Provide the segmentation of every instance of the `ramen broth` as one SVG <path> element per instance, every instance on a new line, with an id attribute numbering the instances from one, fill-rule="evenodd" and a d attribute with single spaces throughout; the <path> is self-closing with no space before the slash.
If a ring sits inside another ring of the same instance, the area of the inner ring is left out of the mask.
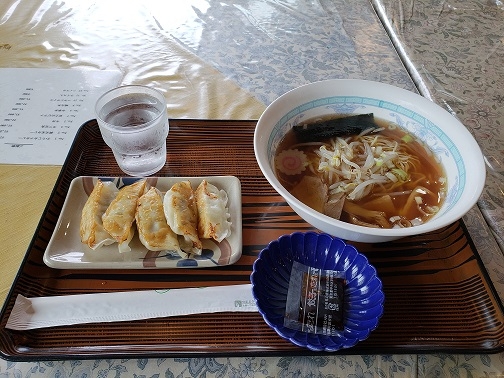
<path id="1" fill-rule="evenodd" d="M 288 132 L 278 146 L 275 157 L 275 172 L 282 185 L 299 200 L 318 211 L 346 222 L 371 227 L 389 228 L 408 227 L 421 224 L 433 217 L 442 205 L 446 192 L 446 175 L 442 166 L 431 151 L 398 125 L 382 119 L 375 118 L 378 129 L 370 132 L 363 137 L 358 135 L 335 137 L 316 142 L 304 142 L 299 140 L 292 129 Z M 349 161 L 336 149 L 336 145 L 346 148 L 353 145 L 353 158 Z M 340 161 L 341 165 L 328 169 L 327 162 L 332 163 Z M 393 165 L 390 156 L 399 156 Z M 365 184 L 357 185 L 364 181 L 364 177 L 369 177 Z M 347 173 L 341 174 L 333 173 L 342 170 Z M 373 167 L 368 167 L 374 160 Z M 384 169 L 383 165 L 391 166 Z"/>

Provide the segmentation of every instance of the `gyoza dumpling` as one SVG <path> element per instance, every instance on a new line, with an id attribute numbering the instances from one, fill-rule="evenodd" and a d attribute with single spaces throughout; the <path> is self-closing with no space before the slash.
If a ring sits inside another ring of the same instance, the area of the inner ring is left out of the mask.
<path id="1" fill-rule="evenodd" d="M 189 181 L 183 181 L 173 185 L 166 193 L 164 197 L 163 204 L 165 216 L 168 224 L 175 233 L 182 236 L 183 240 L 180 244 L 182 250 L 188 253 L 201 254 L 202 248 L 202 244 L 198 236 L 197 229 L 197 210 L 193 190 Z"/>
<path id="2" fill-rule="evenodd" d="M 134 223 L 138 199 L 144 192 L 147 180 L 143 179 L 129 185 L 122 187 L 115 198 L 110 204 L 102 218 L 104 228 L 119 244 L 119 252 L 127 252 L 131 251 L 129 244 L 134 234 Z"/>
<path id="3" fill-rule="evenodd" d="M 183 257 L 187 257 L 180 249 L 177 236 L 167 223 L 163 208 L 163 201 L 162 194 L 154 187 L 152 187 L 139 198 L 135 217 L 139 238 L 143 245 L 148 249 L 152 251 L 175 251 Z"/>
<path id="4" fill-rule="evenodd" d="M 80 233 L 81 241 L 94 250 L 103 245 L 109 245 L 115 242 L 115 239 L 111 237 L 109 233 L 103 227 L 102 217 L 109 205 L 116 196 L 118 192 L 118 190 L 114 183 L 109 181 L 103 183 L 99 178 L 86 202 L 82 210 L 80 226 Z"/>
<path id="5" fill-rule="evenodd" d="M 226 192 L 209 183 L 204 179 L 195 191 L 195 195 L 198 213 L 198 234 L 200 238 L 211 238 L 219 242 L 231 235 L 231 222 L 227 220 L 230 216 L 227 207 L 228 197 Z"/>

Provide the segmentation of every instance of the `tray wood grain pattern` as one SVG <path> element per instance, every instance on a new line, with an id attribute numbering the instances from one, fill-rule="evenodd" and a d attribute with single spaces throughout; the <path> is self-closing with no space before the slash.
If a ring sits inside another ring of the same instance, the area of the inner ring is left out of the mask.
<path id="1" fill-rule="evenodd" d="M 122 176 L 108 147 L 104 144 L 95 121 L 90 121 L 83 125 L 74 142 L 2 312 L 0 322 L 0 351 L 3 357 L 12 360 L 32 360 L 131 356 L 146 357 L 165 356 L 300 355 L 314 354 L 282 339 L 266 325 L 258 313 L 237 313 L 203 314 L 140 321 L 68 326 L 20 332 L 5 329 L 5 325 L 18 293 L 28 297 L 133 290 L 191 287 L 248 283 L 253 263 L 263 247 L 283 234 L 314 229 L 295 214 L 264 178 L 255 160 L 253 146 L 254 121 L 236 121 L 170 120 L 167 163 L 157 176 L 192 176 L 235 175 L 241 180 L 242 189 L 243 254 L 235 264 L 218 268 L 155 270 L 97 270 L 89 271 L 49 268 L 42 262 L 43 254 L 53 231 L 71 181 L 76 176 Z M 448 227 L 428 234 L 380 244 L 353 244 L 367 255 L 382 280 L 386 299 L 384 315 L 378 327 L 367 340 L 350 349 L 339 352 L 349 354 L 435 352 L 485 353 L 502 351 L 504 347 L 504 317 L 502 308 L 463 222 L 458 221 Z"/>

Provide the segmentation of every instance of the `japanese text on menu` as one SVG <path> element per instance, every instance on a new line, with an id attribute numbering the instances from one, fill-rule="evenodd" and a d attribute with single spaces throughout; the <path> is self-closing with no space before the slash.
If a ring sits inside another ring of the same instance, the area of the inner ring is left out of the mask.
<path id="1" fill-rule="evenodd" d="M 60 141 L 64 141 L 69 137 L 73 140 L 72 124 L 77 117 L 79 110 L 83 104 L 87 95 L 90 93 L 90 89 L 64 89 L 57 97 L 48 99 L 48 107 L 43 109 L 38 115 L 43 122 L 40 124 L 35 123 L 31 125 L 22 133 L 12 133 L 16 124 L 30 108 L 33 98 L 34 100 L 37 96 L 33 87 L 27 87 L 22 91 L 10 110 L 0 124 L 0 141 L 8 145 L 12 148 L 22 148 L 43 142 Z"/>
<path id="2" fill-rule="evenodd" d="M 2 68 L 0 72 L 0 89 L 2 93 L 0 104 L 0 164 L 24 164 L 63 165 L 78 130 L 83 123 L 94 118 L 93 108 L 98 97 L 106 91 L 118 85 L 122 75 L 117 71 L 83 70 Z"/>

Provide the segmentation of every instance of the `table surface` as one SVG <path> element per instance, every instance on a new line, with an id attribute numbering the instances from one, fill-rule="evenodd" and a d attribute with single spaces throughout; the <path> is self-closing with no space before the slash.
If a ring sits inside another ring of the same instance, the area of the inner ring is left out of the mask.
<path id="1" fill-rule="evenodd" d="M 452 112 L 467 126 L 480 144 L 489 165 L 487 184 L 479 202 L 464 219 L 501 300 L 504 292 L 502 276 L 503 266 L 504 194 L 504 141 L 501 124 L 504 120 L 503 101 L 504 7 L 500 1 L 372 0 L 307 2 L 303 1 L 191 1 L 168 4 L 162 1 L 146 0 L 141 2 L 68 0 L 64 2 L 36 0 L 7 0 L 0 4 L 0 67 L 21 67 L 75 69 L 113 69 L 121 71 L 123 84 L 143 84 L 156 87 L 166 95 L 170 118 L 231 119 L 257 119 L 268 104 L 281 94 L 302 84 L 330 78 L 353 78 L 380 81 L 421 93 Z M 499 375 L 504 370 L 503 355 L 323 355 L 319 357 L 289 357 L 83 360 L 26 362 L 0 361 L 0 375 L 11 376 L 176 376 L 306 376 L 310 373 L 322 376 L 412 376 L 451 375 L 468 376 Z M 30 242 L 60 170 L 58 166 L 0 165 L 0 212 L 7 219 L 0 224 L 2 267 L 0 279 L 0 299 L 4 300 Z"/>

